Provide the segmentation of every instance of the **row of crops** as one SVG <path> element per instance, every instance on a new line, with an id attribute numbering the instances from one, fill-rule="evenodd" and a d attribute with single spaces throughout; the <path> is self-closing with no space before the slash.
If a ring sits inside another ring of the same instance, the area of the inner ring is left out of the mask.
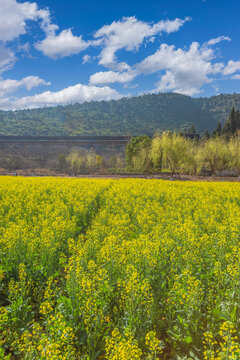
<path id="1" fill-rule="evenodd" d="M 154 180 L 108 180 L 37 178 L 15 178 L 1 177 L 0 185 L 0 359 L 52 359 L 89 359 L 129 360 L 146 359 L 196 359 L 240 359 L 240 354 L 240 197 L 240 185 L 227 183 L 185 183 Z"/>

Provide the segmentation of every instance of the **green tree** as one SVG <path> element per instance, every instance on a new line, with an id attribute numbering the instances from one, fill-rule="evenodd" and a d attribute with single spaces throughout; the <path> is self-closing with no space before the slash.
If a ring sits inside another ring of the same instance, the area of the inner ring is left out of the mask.
<path id="1" fill-rule="evenodd" d="M 221 136 L 222 134 L 222 126 L 220 121 L 218 121 L 218 124 L 215 130 L 213 131 L 212 136 L 213 137 Z"/>
<path id="2" fill-rule="evenodd" d="M 96 155 L 96 167 L 97 169 L 101 169 L 103 166 L 103 157 L 99 155 Z"/>
<path id="3" fill-rule="evenodd" d="M 231 162 L 230 166 L 233 168 L 237 169 L 239 174 L 240 174 L 240 141 L 239 137 L 238 137 L 230 139 L 229 148 L 231 156 Z"/>
<path id="4" fill-rule="evenodd" d="M 240 130 L 240 112 L 238 111 L 236 111 L 235 115 L 236 113 L 236 125 L 237 131 Z"/>
<path id="5" fill-rule="evenodd" d="M 95 169 L 96 167 L 96 154 L 94 150 L 90 150 L 87 154 L 86 164 L 88 169 L 91 171 Z"/>
<path id="6" fill-rule="evenodd" d="M 209 132 L 207 131 L 209 130 L 205 130 L 204 132 L 204 136 L 203 137 L 205 140 L 210 139 L 211 136 Z"/>
<path id="7" fill-rule="evenodd" d="M 159 170 L 157 171 L 162 171 L 163 159 L 163 148 L 161 140 L 161 136 L 157 134 L 153 139 L 152 141 L 151 148 L 151 156 L 150 154 L 153 163 L 154 169 Z"/>
<path id="8" fill-rule="evenodd" d="M 187 173 L 195 176 L 200 172 L 201 168 L 201 162 L 199 156 L 199 145 L 194 141 L 188 142 L 188 147 L 187 156 L 184 157 L 184 161 L 182 162 L 181 169 L 182 169 Z"/>
<path id="9" fill-rule="evenodd" d="M 236 133 L 237 127 L 237 118 L 236 114 L 235 107 L 233 106 L 228 119 L 225 123 L 223 127 L 223 134 L 227 134 L 232 135 Z"/>
<path id="10" fill-rule="evenodd" d="M 151 143 L 149 140 L 149 143 L 142 143 L 140 148 L 137 154 L 133 158 L 133 166 L 134 170 L 143 172 L 145 174 L 150 174 L 153 170 L 153 163 L 151 157 Z"/>
<path id="11" fill-rule="evenodd" d="M 117 169 L 121 169 L 124 168 L 125 164 L 124 162 L 124 158 L 120 155 L 117 155 L 116 163 L 116 167 Z"/>
<path id="12" fill-rule="evenodd" d="M 117 155 L 114 155 L 110 157 L 109 161 L 109 165 L 110 167 L 115 169 L 117 165 Z"/>
<path id="13" fill-rule="evenodd" d="M 86 155 L 82 152 L 76 151 L 69 154 L 66 159 L 68 164 L 69 164 L 69 168 L 73 171 L 74 175 L 81 173 L 84 169 L 86 164 Z"/>
<path id="14" fill-rule="evenodd" d="M 189 134 L 196 134 L 196 132 L 194 124 L 192 124 L 189 128 L 187 132 Z"/>
<path id="15" fill-rule="evenodd" d="M 171 172 L 172 176 L 176 170 L 180 169 L 186 160 L 188 155 L 189 143 L 190 140 L 188 140 L 182 136 L 176 133 L 164 132 L 161 136 L 161 143 L 163 154 L 163 165 L 168 166 Z"/>
<path id="16" fill-rule="evenodd" d="M 205 142 L 199 150 L 199 158 L 201 162 L 201 166 L 211 171 L 211 174 L 215 174 L 217 170 L 218 171 L 224 170 L 231 167 L 231 154 L 229 150 L 229 145 L 227 142 L 220 138 L 213 138 Z"/>
<path id="17" fill-rule="evenodd" d="M 148 148 L 150 148 L 151 143 L 151 139 L 146 135 L 142 135 L 137 137 L 132 137 L 130 142 L 131 143 L 127 144 L 125 152 L 126 156 L 125 157 L 127 168 L 131 170 L 135 168 L 135 166 L 140 166 L 135 164 L 139 163 L 140 162 L 136 160 L 141 156 L 140 154 L 141 152 L 143 156 L 143 149 Z"/>
<path id="18" fill-rule="evenodd" d="M 62 154 L 60 154 L 57 159 L 57 170 L 61 172 L 62 172 L 66 171 L 68 163 L 67 165 L 67 162 L 66 157 Z"/>

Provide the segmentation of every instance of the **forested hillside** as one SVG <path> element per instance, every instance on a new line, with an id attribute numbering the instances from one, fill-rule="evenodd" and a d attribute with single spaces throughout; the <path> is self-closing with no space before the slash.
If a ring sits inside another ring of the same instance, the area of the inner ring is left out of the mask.
<path id="1" fill-rule="evenodd" d="M 17 135 L 21 136 L 25 135 L 40 136 L 68 135 L 72 136 L 77 135 L 136 135 L 145 134 L 152 135 L 155 131 L 172 130 L 183 130 L 194 124 L 198 132 L 203 132 L 206 128 L 209 132 L 215 128 L 219 119 L 223 124 L 228 116 L 233 105 L 240 110 L 240 94 L 226 95 L 221 95 L 208 98 L 193 98 L 183 95 L 171 93 L 161 93 L 159 94 L 146 95 L 135 97 L 125 98 L 115 101 L 88 102 L 81 104 L 27 110 L 11 111 L 0 111 L 0 135 Z"/>

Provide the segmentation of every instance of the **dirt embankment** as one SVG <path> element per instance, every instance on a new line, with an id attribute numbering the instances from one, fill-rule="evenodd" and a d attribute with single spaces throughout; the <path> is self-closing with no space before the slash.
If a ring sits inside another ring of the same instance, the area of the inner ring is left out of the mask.
<path id="1" fill-rule="evenodd" d="M 7 171 L 3 169 L 0 169 L 0 176 L 13 176 L 36 177 L 41 177 L 45 176 L 73 178 L 88 178 L 95 179 L 93 178 L 106 179 L 125 179 L 129 178 L 144 179 L 157 179 L 175 181 L 204 181 L 211 182 L 215 181 L 222 182 L 240 182 L 240 177 L 234 176 L 196 176 L 180 174 L 176 174 L 172 176 L 168 173 L 154 174 L 150 175 L 136 174 L 105 174 L 101 173 L 82 174 L 76 175 L 62 174 L 46 169 L 27 170 Z"/>

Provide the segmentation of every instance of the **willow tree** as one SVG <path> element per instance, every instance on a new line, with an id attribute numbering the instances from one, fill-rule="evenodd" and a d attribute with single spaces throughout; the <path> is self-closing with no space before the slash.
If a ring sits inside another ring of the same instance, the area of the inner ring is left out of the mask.
<path id="1" fill-rule="evenodd" d="M 165 132 L 161 135 L 160 139 L 161 143 L 161 147 L 158 148 L 161 149 L 162 153 L 163 166 L 165 166 L 169 168 L 172 176 L 176 170 L 179 170 L 186 161 L 186 160 L 188 156 L 188 152 L 190 140 L 188 140 L 181 135 L 176 133 Z"/>
<path id="2" fill-rule="evenodd" d="M 195 175 L 195 176 L 200 172 L 201 168 L 201 163 L 199 155 L 199 145 L 194 141 L 188 141 L 188 150 L 187 155 L 184 160 L 181 167 L 183 169 L 184 173 L 187 173 L 191 175 Z"/>
<path id="3" fill-rule="evenodd" d="M 229 149 L 231 156 L 231 164 L 230 162 L 231 167 L 238 170 L 239 176 L 240 174 L 240 141 L 239 137 L 238 137 L 231 139 L 231 140 L 229 144 Z"/>
<path id="4" fill-rule="evenodd" d="M 133 156 L 132 161 L 134 170 L 142 172 L 145 174 L 149 174 L 152 172 L 153 168 L 153 163 L 151 157 L 151 140 L 148 142 L 144 142 L 140 145 L 137 153 Z"/>
<path id="5" fill-rule="evenodd" d="M 162 145 L 161 136 L 157 134 L 158 135 L 155 135 L 152 141 L 150 154 L 155 171 L 156 170 L 162 171 L 163 161 L 163 149 Z"/>
<path id="6" fill-rule="evenodd" d="M 231 166 L 232 158 L 230 150 L 229 145 L 227 142 L 222 139 L 217 137 L 218 138 L 214 138 L 210 139 L 204 143 L 202 147 L 199 148 L 199 158 L 203 167 L 211 171 L 211 174 L 215 174 L 217 170 L 218 171 L 229 169 Z"/>
<path id="7" fill-rule="evenodd" d="M 74 151 L 67 156 L 66 160 L 69 165 L 69 167 L 73 172 L 75 175 L 79 173 L 85 168 L 86 162 L 86 157 L 83 153 L 78 151 Z"/>

